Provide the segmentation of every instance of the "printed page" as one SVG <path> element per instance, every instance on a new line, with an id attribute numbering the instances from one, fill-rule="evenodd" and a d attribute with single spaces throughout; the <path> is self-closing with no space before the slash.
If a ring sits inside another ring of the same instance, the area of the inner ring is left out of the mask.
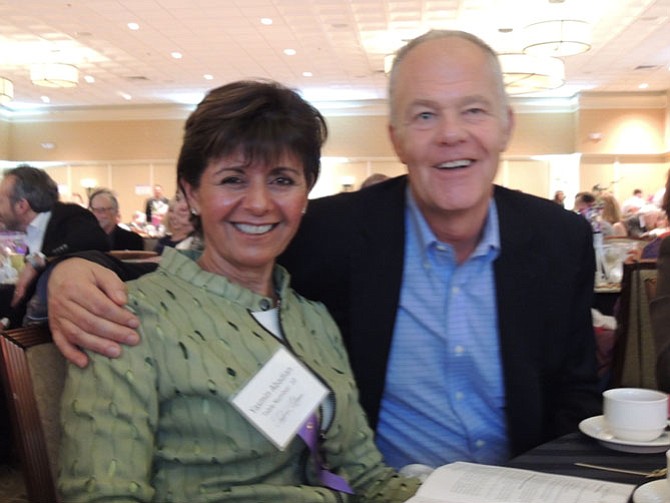
<path id="1" fill-rule="evenodd" d="M 423 484 L 415 496 L 406 503 L 627 503 L 635 488 L 633 485 L 614 483 L 582 478 L 548 474 L 533 471 L 461 462 L 457 462 L 437 468 Z"/>

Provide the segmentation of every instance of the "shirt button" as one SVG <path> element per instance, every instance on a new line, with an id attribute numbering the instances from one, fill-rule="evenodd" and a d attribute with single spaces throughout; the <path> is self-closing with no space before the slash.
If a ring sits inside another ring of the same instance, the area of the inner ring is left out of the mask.
<path id="1" fill-rule="evenodd" d="M 486 444 L 487 443 L 483 440 L 480 439 L 476 441 L 475 444 L 477 448 L 481 448 L 485 446 Z"/>
<path id="2" fill-rule="evenodd" d="M 454 294 L 458 294 L 460 292 L 460 288 L 459 286 L 456 286 L 452 287 L 452 293 Z"/>
<path id="3" fill-rule="evenodd" d="M 456 355 L 460 355 L 463 354 L 464 350 L 464 347 L 460 345 L 459 345 L 454 348 L 454 352 Z"/>
<path id="4" fill-rule="evenodd" d="M 455 393 L 455 398 L 458 400 L 462 400 L 464 398 L 464 394 L 460 391 Z"/>
<path id="5" fill-rule="evenodd" d="M 266 311 L 266 310 L 270 309 L 271 305 L 269 300 L 267 299 L 261 299 L 259 303 L 259 305 L 262 311 Z"/>

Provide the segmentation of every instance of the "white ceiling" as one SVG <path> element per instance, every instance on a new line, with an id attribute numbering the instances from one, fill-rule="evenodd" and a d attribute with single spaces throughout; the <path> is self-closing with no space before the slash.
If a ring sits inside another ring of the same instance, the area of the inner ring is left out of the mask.
<path id="1" fill-rule="evenodd" d="M 647 92 L 670 90 L 670 0 L 457 0 L 69 0 L 0 0 L 0 76 L 13 80 L 16 96 L 4 112 L 16 111 L 28 107 L 89 107 L 197 102 L 207 89 L 240 78 L 257 77 L 272 78 L 300 90 L 314 102 L 337 101 L 342 108 L 352 101 L 383 100 L 387 91 L 382 59 L 406 40 L 430 28 L 452 28 L 472 31 L 491 43 L 498 52 L 519 50 L 519 35 L 526 24 L 550 18 L 581 18 L 594 22 L 593 48 L 584 54 L 564 58 L 568 83 L 552 94 L 569 97 L 583 90 L 610 92 L 639 92 L 639 84 L 648 83 Z M 29 63 L 48 57 L 75 64 L 82 74 L 96 78 L 94 83 L 81 82 L 74 89 L 51 89 L 34 86 L 29 79 Z M 179 61 L 170 56 L 174 50 L 184 54 Z M 293 57 L 282 53 L 287 47 L 297 51 Z M 139 30 L 128 29 L 128 22 L 139 23 Z M 259 21 L 266 17 L 274 20 L 270 26 Z M 51 102 L 45 106 L 41 96 L 47 96 Z M 513 29 L 503 35 L 499 29 Z"/>

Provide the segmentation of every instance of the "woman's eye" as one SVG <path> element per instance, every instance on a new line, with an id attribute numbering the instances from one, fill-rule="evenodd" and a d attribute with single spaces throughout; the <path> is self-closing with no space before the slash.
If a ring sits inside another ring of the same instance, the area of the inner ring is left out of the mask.
<path id="1" fill-rule="evenodd" d="M 427 112 L 422 112 L 417 115 L 417 119 L 424 121 L 427 120 L 431 119 L 435 114 L 431 112 L 429 112 L 425 111 Z"/>
<path id="2" fill-rule="evenodd" d="M 287 186 L 296 184 L 295 183 L 295 182 L 292 178 L 284 176 L 280 176 L 280 177 L 275 178 L 274 183 L 278 185 Z"/>
<path id="3" fill-rule="evenodd" d="M 242 183 L 242 179 L 240 177 L 234 176 L 230 176 L 223 178 L 220 183 L 223 185 L 226 184 L 233 185 Z"/>

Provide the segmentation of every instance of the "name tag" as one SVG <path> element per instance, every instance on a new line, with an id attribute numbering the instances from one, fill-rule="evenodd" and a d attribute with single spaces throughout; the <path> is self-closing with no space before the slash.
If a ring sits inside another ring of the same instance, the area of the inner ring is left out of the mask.
<path id="1" fill-rule="evenodd" d="M 281 347 L 249 382 L 230 401 L 242 415 L 260 432 L 281 450 L 285 448 L 328 393 L 328 389 L 298 360 L 286 349 L 286 348 Z"/>

